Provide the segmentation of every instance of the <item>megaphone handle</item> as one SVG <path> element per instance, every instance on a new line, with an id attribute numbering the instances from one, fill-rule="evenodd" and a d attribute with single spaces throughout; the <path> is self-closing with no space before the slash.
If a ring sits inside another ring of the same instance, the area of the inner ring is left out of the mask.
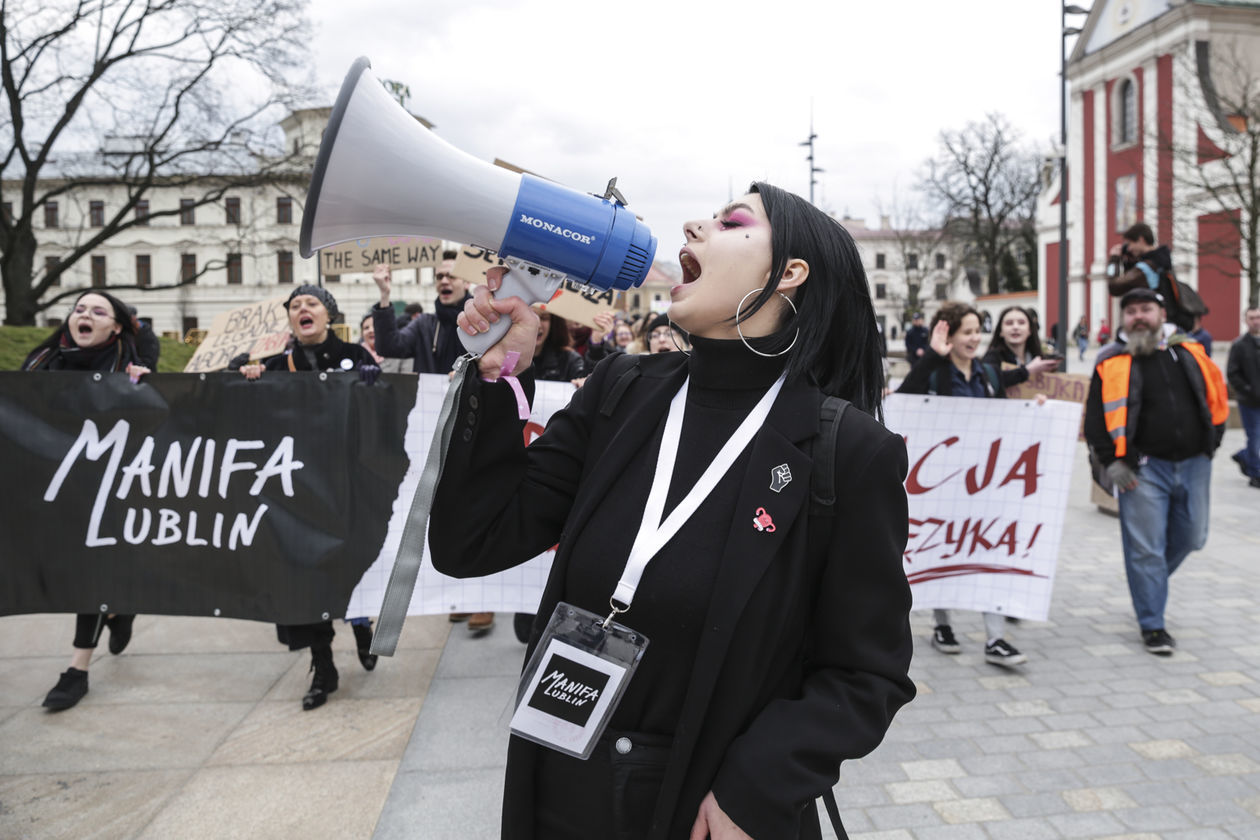
<path id="1" fill-rule="evenodd" d="M 495 294 L 496 299 L 516 296 L 530 304 L 549 301 L 564 279 L 562 274 L 548 271 L 535 274 L 525 269 L 507 271 L 503 276 L 499 290 Z M 482 355 L 502 339 L 511 325 L 511 320 L 504 315 L 497 322 L 491 323 L 489 331 L 472 337 L 461 329 L 458 334 L 463 345 L 467 351 L 478 356 Z"/>

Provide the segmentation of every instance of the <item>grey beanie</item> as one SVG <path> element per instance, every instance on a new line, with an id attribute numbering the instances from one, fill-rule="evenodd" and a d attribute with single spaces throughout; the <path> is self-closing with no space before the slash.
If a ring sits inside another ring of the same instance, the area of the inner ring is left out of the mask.
<path id="1" fill-rule="evenodd" d="M 340 314 L 336 301 L 332 294 L 325 288 L 309 284 L 303 284 L 293 290 L 286 301 L 286 308 L 291 304 L 293 299 L 300 295 L 310 295 L 320 300 L 329 313 L 330 323 L 336 321 Z"/>

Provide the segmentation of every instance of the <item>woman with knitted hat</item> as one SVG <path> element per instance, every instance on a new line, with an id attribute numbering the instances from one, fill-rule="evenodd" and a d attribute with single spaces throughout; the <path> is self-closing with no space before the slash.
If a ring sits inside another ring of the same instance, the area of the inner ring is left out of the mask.
<path id="1" fill-rule="evenodd" d="M 266 371 L 359 371 L 362 377 L 372 381 L 380 371 L 371 352 L 362 345 L 341 341 L 329 326 L 340 315 L 335 298 L 324 288 L 307 284 L 295 288 L 288 298 L 287 307 L 292 337 L 284 353 L 239 368 L 247 379 L 258 379 Z M 323 706 L 329 694 L 338 688 L 339 676 L 334 664 L 331 645 L 335 632 L 331 620 L 301 625 L 277 625 L 277 638 L 292 650 L 311 648 L 311 670 L 314 674 L 310 688 L 302 700 L 303 711 Z M 368 618 L 351 620 L 361 665 L 370 672 L 375 666 L 377 657 L 370 653 L 371 623 Z"/>

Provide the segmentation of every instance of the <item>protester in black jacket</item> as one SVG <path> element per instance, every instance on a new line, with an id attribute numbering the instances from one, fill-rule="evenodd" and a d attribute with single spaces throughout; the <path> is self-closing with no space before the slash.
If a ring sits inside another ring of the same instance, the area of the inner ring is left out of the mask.
<path id="1" fill-rule="evenodd" d="M 135 381 L 150 371 L 150 366 L 142 365 L 136 348 L 137 326 L 128 306 L 113 296 L 100 290 L 93 290 L 78 296 L 66 321 L 29 354 L 21 369 L 27 371 L 58 371 L 125 372 Z M 88 671 L 91 658 L 103 628 L 110 627 L 109 651 L 113 654 L 122 653 L 131 637 L 135 614 L 114 614 L 90 613 L 77 615 L 71 664 L 45 698 L 43 706 L 55 711 L 71 708 L 88 692 Z"/>
<path id="2" fill-rule="evenodd" d="M 286 304 L 293 338 L 285 352 L 256 363 L 242 366 L 239 371 L 248 379 L 257 379 L 266 371 L 329 371 L 358 372 L 362 378 L 372 382 L 380 371 L 370 351 L 361 345 L 341 341 L 329 327 L 339 314 L 336 300 L 325 288 L 303 284 L 292 291 Z M 310 710 L 324 705 L 328 695 L 338 688 L 339 676 L 334 664 L 331 646 L 335 633 L 331 620 L 301 625 L 277 625 L 277 639 L 291 650 L 311 649 L 313 679 L 310 688 L 301 701 L 303 710 Z M 351 620 L 360 662 L 369 671 L 375 667 L 377 657 L 370 653 L 371 623 L 366 617 Z"/>
<path id="3" fill-rule="evenodd" d="M 1246 446 L 1231 457 L 1249 479 L 1250 486 L 1260 488 L 1260 307 L 1249 307 L 1245 314 L 1247 330 L 1232 343 L 1227 362 L 1227 380 L 1236 397 L 1246 437 Z"/>
<path id="4" fill-rule="evenodd" d="M 1044 355 L 1040 339 L 1033 328 L 1034 321 L 1028 311 L 1017 305 L 1005 308 L 999 315 L 997 329 L 982 361 L 999 371 L 1004 388 L 1010 388 L 1027 381 L 1032 374 L 1054 371 L 1058 366 L 1058 361 L 1052 353 Z M 1003 370 L 1003 364 L 1018 366 L 1012 369 Z"/>
<path id="5" fill-rule="evenodd" d="M 374 269 L 373 278 L 380 292 L 379 304 L 372 309 L 375 333 L 375 352 L 382 356 L 393 358 L 412 358 L 415 373 L 449 373 L 456 359 L 465 352 L 457 334 L 455 321 L 468 297 L 466 280 L 453 274 L 454 252 L 447 252 L 449 256 L 436 273 L 437 293 L 433 313 L 419 312 L 400 329 L 390 301 L 392 282 L 389 265 L 379 264 Z"/>
<path id="6" fill-rule="evenodd" d="M 619 356 L 602 365 L 527 448 L 513 388 L 498 380 L 507 351 L 528 357 L 539 327 L 520 299 L 491 300 L 499 279 L 477 289 L 461 323 L 470 333 L 492 318 L 511 317 L 508 334 L 466 371 L 455 430 L 433 507 L 429 535 L 435 569 L 466 578 L 512 567 L 559 542 L 527 654 L 540 645 L 542 630 L 560 601 L 605 616 L 657 475 L 670 484 L 662 510 L 672 510 L 755 406 L 770 407 L 749 443 L 643 572 L 631 609 L 617 619 L 651 641 L 590 760 L 582 761 L 515 736 L 510 739 L 501 837 L 508 839 L 568 837 L 633 838 L 737 837 L 815 840 L 821 836 L 814 800 L 835 785 L 841 761 L 866 754 L 879 743 L 896 710 L 911 698 L 908 587 L 902 564 L 907 528 L 905 443 L 875 420 L 884 381 L 874 313 L 857 246 L 840 225 L 797 196 L 758 183 L 718 214 L 684 225 L 683 282 L 673 288 L 670 314 L 693 338 L 693 352 Z M 852 401 L 837 429 L 831 463 L 814 463 L 823 397 L 830 394 Z M 811 513 L 810 490 L 814 470 L 835 483 L 832 517 Z M 657 452 L 666 444 L 677 452 L 674 470 L 657 470 Z M 677 437 L 664 435 L 672 403 L 681 422 Z M 518 380 L 527 395 L 533 388 L 532 366 Z"/>

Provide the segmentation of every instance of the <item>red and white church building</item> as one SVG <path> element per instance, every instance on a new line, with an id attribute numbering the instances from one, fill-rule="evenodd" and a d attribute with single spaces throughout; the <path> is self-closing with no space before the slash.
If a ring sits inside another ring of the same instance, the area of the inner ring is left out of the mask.
<path id="1" fill-rule="evenodd" d="M 1114 328 L 1118 314 L 1117 302 L 1108 296 L 1105 272 L 1109 250 L 1133 222 L 1145 222 L 1154 230 L 1157 243 L 1169 244 L 1177 277 L 1197 289 L 1210 310 L 1203 323 L 1218 341 L 1230 341 L 1240 333 L 1248 292 L 1235 223 L 1244 209 L 1206 194 L 1201 178 L 1226 178 L 1223 162 L 1240 117 L 1223 111 L 1217 89 L 1233 80 L 1212 77 L 1225 52 L 1260 75 L 1260 3 L 1235 0 L 1095 0 L 1067 66 L 1069 93 L 1066 196 L 1061 188 L 1058 166 L 1047 167 L 1037 218 L 1041 253 L 1038 304 L 1046 330 L 1059 321 L 1059 202 L 1066 197 L 1068 214 L 1068 310 L 1066 323 L 1069 330 L 1086 314 L 1094 336 L 1103 318 Z"/>

